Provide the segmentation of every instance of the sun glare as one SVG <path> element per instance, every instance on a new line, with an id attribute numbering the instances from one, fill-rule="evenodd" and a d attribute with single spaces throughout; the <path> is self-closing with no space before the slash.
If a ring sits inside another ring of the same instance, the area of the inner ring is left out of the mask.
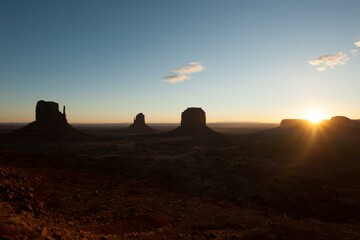
<path id="1" fill-rule="evenodd" d="M 322 121 L 323 119 L 323 115 L 320 111 L 316 110 L 311 110 L 306 114 L 305 118 L 311 122 L 311 123 L 316 124 Z"/>

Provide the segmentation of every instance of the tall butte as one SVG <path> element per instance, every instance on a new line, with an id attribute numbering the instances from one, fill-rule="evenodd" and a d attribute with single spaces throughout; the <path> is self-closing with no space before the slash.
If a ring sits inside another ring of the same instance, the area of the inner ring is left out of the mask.
<path id="1" fill-rule="evenodd" d="M 130 133 L 135 133 L 139 134 L 144 133 L 151 133 L 156 131 L 156 130 L 152 128 L 145 123 L 145 115 L 142 113 L 138 113 L 134 119 L 133 125 L 132 123 L 129 127 L 120 130 L 123 132 Z"/>
<path id="2" fill-rule="evenodd" d="M 65 110 L 65 105 L 63 108 L 63 113 L 60 112 L 58 103 L 49 101 L 39 100 L 36 105 L 36 120 L 28 125 L 22 128 L 16 130 L 10 133 L 10 136 L 23 140 L 63 140 L 74 140 L 83 139 L 87 136 L 81 132 L 77 130 L 73 127 L 67 122 Z"/>
<path id="3" fill-rule="evenodd" d="M 207 126 L 206 123 L 206 116 L 205 111 L 200 108 L 195 107 L 191 107 L 183 111 L 181 115 L 181 124 L 179 127 L 172 131 L 168 133 L 168 135 L 172 136 L 199 137 L 208 137 L 219 136 L 219 134 L 214 131 Z"/>

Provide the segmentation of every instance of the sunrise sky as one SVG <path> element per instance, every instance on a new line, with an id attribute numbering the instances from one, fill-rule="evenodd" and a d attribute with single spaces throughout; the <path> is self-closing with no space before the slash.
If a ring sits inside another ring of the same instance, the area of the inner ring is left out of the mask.
<path id="1" fill-rule="evenodd" d="M 360 24 L 360 0 L 261 1 L 256 0 L 240 1 L 183 0 L 175 1 L 138 0 L 120 1 L 103 0 L 33 1 L 1 0 L 0 5 L 0 122 L 33 122 L 36 102 L 41 99 L 66 105 L 68 120 L 73 123 L 107 123 L 130 122 L 137 113 L 144 112 L 147 122 L 179 122 L 181 112 L 188 107 L 201 107 L 206 111 L 208 122 L 235 121 L 278 122 L 284 118 L 300 118 L 312 111 L 320 112 L 325 119 L 335 115 L 343 115 L 360 120 Z"/>

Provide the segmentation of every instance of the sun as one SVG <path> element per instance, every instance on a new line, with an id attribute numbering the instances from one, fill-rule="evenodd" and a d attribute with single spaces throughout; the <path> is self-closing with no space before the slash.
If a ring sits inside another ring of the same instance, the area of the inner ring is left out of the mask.
<path id="1" fill-rule="evenodd" d="M 322 121 L 323 120 L 323 116 L 322 112 L 318 110 L 312 109 L 313 110 L 309 110 L 305 116 L 305 118 L 311 122 L 311 123 L 316 124 Z"/>

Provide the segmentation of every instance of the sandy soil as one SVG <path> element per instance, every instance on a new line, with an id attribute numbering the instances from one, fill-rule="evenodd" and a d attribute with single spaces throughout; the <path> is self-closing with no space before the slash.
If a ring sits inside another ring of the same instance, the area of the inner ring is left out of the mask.
<path id="1" fill-rule="evenodd" d="M 340 145 L 331 154 L 323 148 L 303 154 L 297 150 L 304 148 L 298 142 L 269 140 L 258 136 L 242 136 L 225 139 L 191 139 L 140 137 L 119 138 L 118 140 L 59 143 L 2 143 L 0 149 L 0 239 L 229 239 L 360 239 L 360 179 L 358 175 L 360 167 L 356 140 Z"/>

